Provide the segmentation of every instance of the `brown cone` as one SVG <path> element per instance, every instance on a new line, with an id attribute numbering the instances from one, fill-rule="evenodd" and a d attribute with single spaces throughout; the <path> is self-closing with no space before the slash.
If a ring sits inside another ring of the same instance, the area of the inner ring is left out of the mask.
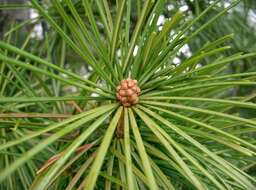
<path id="1" fill-rule="evenodd" d="M 117 99 L 121 102 L 123 106 L 128 107 L 132 106 L 133 105 L 138 103 L 139 99 L 139 98 L 141 91 L 137 83 L 137 80 L 129 79 L 125 79 L 121 81 L 119 86 L 117 86 L 116 91 L 116 95 Z"/>

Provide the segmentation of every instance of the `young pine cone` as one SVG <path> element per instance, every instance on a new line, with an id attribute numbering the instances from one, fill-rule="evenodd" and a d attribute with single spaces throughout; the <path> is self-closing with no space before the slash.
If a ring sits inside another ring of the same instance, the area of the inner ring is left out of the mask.
<path id="1" fill-rule="evenodd" d="M 121 102 L 123 106 L 128 107 L 132 105 L 137 104 L 139 100 L 139 96 L 141 92 L 141 91 L 137 84 L 137 80 L 129 79 L 124 79 L 124 81 L 123 79 L 118 87 L 117 85 L 116 91 L 116 95 L 117 99 Z"/>

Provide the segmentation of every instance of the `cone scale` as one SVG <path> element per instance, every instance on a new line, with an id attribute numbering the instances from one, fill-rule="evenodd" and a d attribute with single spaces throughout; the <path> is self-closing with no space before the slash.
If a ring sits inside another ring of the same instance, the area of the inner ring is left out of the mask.
<path id="1" fill-rule="evenodd" d="M 139 98 L 141 91 L 138 85 L 137 80 L 131 79 L 123 79 L 117 87 L 116 90 L 116 94 L 117 100 L 121 102 L 121 104 L 125 107 L 129 107 L 138 103 L 139 102 Z"/>

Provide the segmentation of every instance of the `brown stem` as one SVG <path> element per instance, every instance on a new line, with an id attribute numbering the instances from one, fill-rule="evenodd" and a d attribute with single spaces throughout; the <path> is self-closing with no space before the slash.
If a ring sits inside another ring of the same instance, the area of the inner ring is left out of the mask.
<path id="1" fill-rule="evenodd" d="M 59 160 L 60 157 L 63 156 L 64 153 L 65 155 L 65 151 L 63 151 L 53 156 L 49 159 L 47 161 L 37 172 L 37 174 L 38 174 L 44 171 L 50 167 L 50 166 L 58 160 Z M 91 148 L 94 144 L 92 143 L 90 144 L 86 144 L 79 147 L 74 151 L 77 153 L 81 153 L 85 152 Z"/>
<path id="2" fill-rule="evenodd" d="M 19 126 L 24 125 L 28 126 L 27 125 L 31 126 L 35 125 L 36 126 L 47 126 L 48 124 L 41 123 L 35 122 L 19 122 Z M 14 125 L 18 122 L 14 121 L 4 120 L 0 120 L 0 124 L 7 124 Z"/>
<path id="3" fill-rule="evenodd" d="M 122 110 L 122 113 L 117 125 L 116 132 L 116 136 L 119 138 L 123 138 L 124 136 L 124 113 Z"/>
<path id="4" fill-rule="evenodd" d="M 74 101 L 71 101 L 67 103 L 71 104 L 75 109 L 78 113 L 84 112 L 83 111 L 79 105 Z"/>

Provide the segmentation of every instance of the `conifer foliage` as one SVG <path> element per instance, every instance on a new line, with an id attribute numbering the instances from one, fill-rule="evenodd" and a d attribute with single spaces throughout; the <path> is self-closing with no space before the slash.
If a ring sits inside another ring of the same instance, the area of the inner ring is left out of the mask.
<path id="1" fill-rule="evenodd" d="M 43 1 L 32 0 L 22 8 L 28 7 L 38 12 L 37 17 L 12 26 L 0 43 L 0 169 L 0 189 L 10 190 L 19 189 L 41 190 L 46 189 L 83 189 L 87 190 L 100 189 L 148 189 L 152 190 L 161 189 L 169 190 L 180 189 L 228 189 L 255 190 L 256 179 L 250 171 L 255 166 L 256 144 L 255 138 L 256 122 L 254 118 L 245 117 L 240 113 L 241 108 L 256 110 L 255 93 L 238 96 L 233 92 L 240 87 L 255 87 L 256 72 L 230 73 L 229 66 L 255 57 L 256 53 L 239 52 L 232 55 L 224 53 L 230 49 L 228 43 L 234 36 L 229 34 L 207 42 L 197 49 L 193 49 L 191 56 L 181 58 L 179 64 L 174 64 L 182 48 L 200 37 L 208 26 L 220 19 L 240 1 L 234 1 L 225 8 L 219 6 L 220 0 L 215 1 L 193 18 L 186 16 L 186 12 L 173 11 L 160 27 L 157 20 L 166 12 L 167 0 L 147 0 L 143 1 L 123 0 L 118 1 L 96 0 L 61 0 Z M 43 22 L 45 27 L 43 40 L 35 42 L 30 33 L 19 43 L 15 42 L 15 35 L 23 26 Z M 211 10 L 217 12 L 214 16 L 204 19 Z M 82 68 L 87 68 L 87 75 L 81 74 Z"/>

